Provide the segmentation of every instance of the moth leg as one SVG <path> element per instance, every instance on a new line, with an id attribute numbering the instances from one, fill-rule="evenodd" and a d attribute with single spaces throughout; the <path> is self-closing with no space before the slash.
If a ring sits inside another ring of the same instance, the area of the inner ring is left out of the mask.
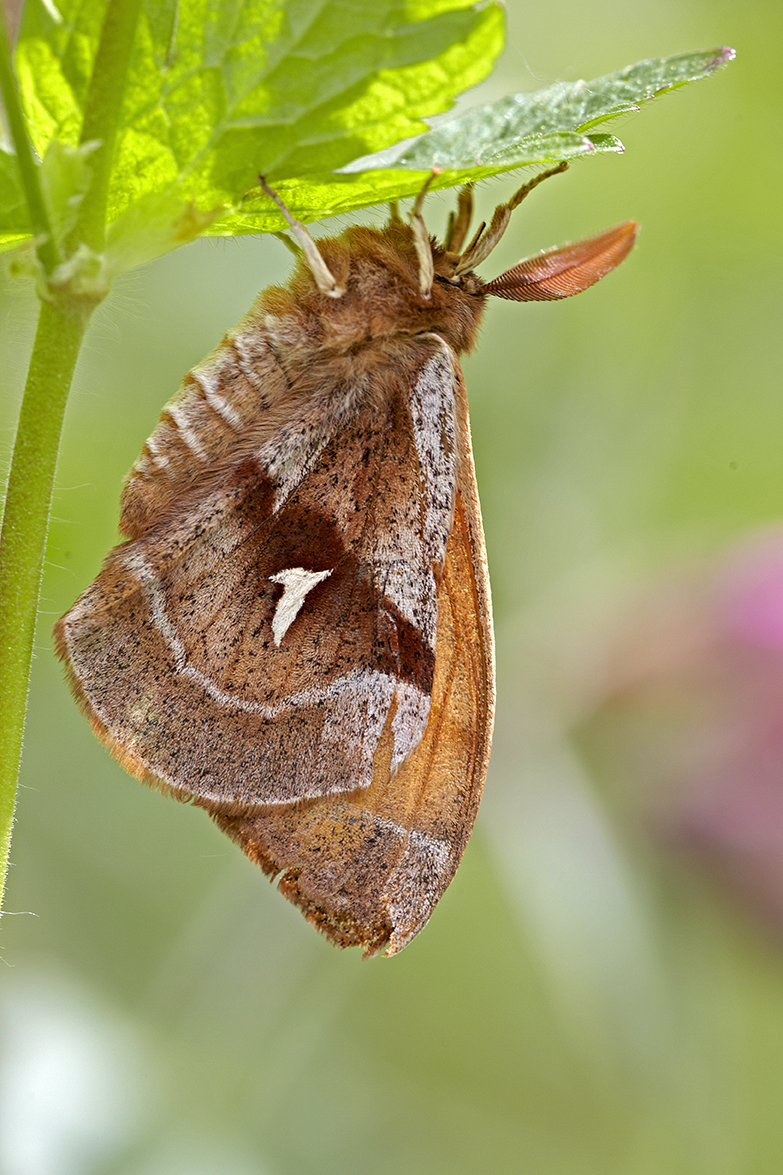
<path id="1" fill-rule="evenodd" d="M 532 190 L 549 177 L 565 171 L 568 165 L 565 161 L 556 166 L 536 176 L 521 187 L 508 203 L 499 205 L 494 212 L 489 228 L 482 237 L 480 230 L 458 262 L 455 274 L 460 274 L 474 268 L 487 258 L 501 239 L 509 223 L 512 213 Z"/>
<path id="2" fill-rule="evenodd" d="M 340 298 L 345 292 L 345 288 L 339 284 L 329 270 L 320 253 L 315 242 L 303 224 L 293 217 L 283 202 L 276 193 L 266 182 L 264 176 L 259 176 L 261 187 L 277 204 L 289 225 L 294 236 L 300 244 L 317 285 L 321 292 L 332 298 Z"/>
<path id="3" fill-rule="evenodd" d="M 419 263 L 419 286 L 421 294 L 426 299 L 430 299 L 434 276 L 434 270 L 431 245 L 422 216 L 424 198 L 430 184 L 441 169 L 434 167 L 418 195 L 409 219 L 412 227 L 415 247 Z"/>
<path id="4" fill-rule="evenodd" d="M 446 252 L 459 254 L 463 246 L 473 212 L 473 184 L 467 184 L 459 191 L 457 212 L 450 213 L 445 240 Z"/>
<path id="5" fill-rule="evenodd" d="M 395 200 L 390 202 L 389 207 L 390 211 L 390 215 L 389 219 L 391 224 L 396 223 L 402 223 L 398 208 L 398 202 Z"/>

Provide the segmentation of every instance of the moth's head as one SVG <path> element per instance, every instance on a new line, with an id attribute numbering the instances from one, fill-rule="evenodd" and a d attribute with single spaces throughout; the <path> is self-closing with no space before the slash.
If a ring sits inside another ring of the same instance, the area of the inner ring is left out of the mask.
<path id="1" fill-rule="evenodd" d="M 279 204 L 302 248 L 299 271 L 292 283 L 303 298 L 309 285 L 319 301 L 327 299 L 332 311 L 324 318 L 330 343 L 349 348 L 362 338 L 435 332 L 442 335 L 458 353 L 470 349 L 475 342 L 486 298 L 490 295 L 516 301 L 545 301 L 565 298 L 589 288 L 619 264 L 632 248 L 639 226 L 632 220 L 588 239 L 541 253 L 524 260 L 489 281 L 474 272 L 496 248 L 520 202 L 542 181 L 567 169 L 565 162 L 529 180 L 507 203 L 497 206 L 489 224 L 483 223 L 466 246 L 473 204 L 471 185 L 462 189 L 442 245 L 428 236 L 422 214 L 425 193 L 437 171 L 433 172 L 417 198 L 406 224 L 393 204 L 391 220 L 382 231 L 356 226 L 339 237 L 315 242 L 262 179 L 262 186 Z"/>
<path id="2" fill-rule="evenodd" d="M 387 277 L 383 301 L 388 302 L 396 330 L 411 333 L 436 330 L 459 352 L 470 349 L 475 341 L 486 298 L 490 295 L 516 301 L 558 300 L 584 291 L 617 266 L 631 250 L 638 231 L 638 223 L 631 221 L 580 242 L 553 249 L 522 261 L 489 281 L 474 272 L 490 256 L 506 230 L 512 214 L 526 196 L 545 179 L 566 169 L 565 163 L 529 180 L 507 204 L 498 205 L 488 226 L 484 222 L 466 245 L 473 205 L 471 185 L 461 190 L 456 211 L 451 215 L 442 246 L 428 236 L 422 214 L 423 200 L 430 181 L 422 188 L 406 225 L 392 205 L 392 219 L 380 237 L 396 256 L 385 262 Z"/>
<path id="3" fill-rule="evenodd" d="M 415 335 L 434 332 L 440 334 L 458 354 L 470 350 L 476 341 L 486 299 L 484 284 L 479 276 L 471 271 L 456 274 L 455 257 L 433 238 L 423 237 L 426 245 L 425 262 L 422 268 L 422 252 L 415 225 L 409 225 L 393 214 L 392 220 L 381 230 L 351 229 L 345 236 L 351 247 L 351 272 L 347 282 L 347 298 L 355 292 L 371 319 L 371 334 Z"/>

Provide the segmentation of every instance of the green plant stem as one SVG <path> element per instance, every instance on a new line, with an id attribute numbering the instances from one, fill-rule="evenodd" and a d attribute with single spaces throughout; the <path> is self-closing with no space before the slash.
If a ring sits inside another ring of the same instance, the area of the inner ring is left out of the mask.
<path id="1" fill-rule="evenodd" d="M 10 470 L 0 546 L 0 844 L 0 903 L 2 898 L 9 853 L 37 609 L 59 443 L 65 407 L 79 351 L 92 307 L 89 302 L 78 305 L 42 302 Z"/>
<path id="2" fill-rule="evenodd" d="M 126 88 L 126 82 L 142 0 L 108 0 L 105 16 L 85 104 L 80 144 L 97 141 L 101 144 L 88 160 L 92 173 L 92 179 L 80 207 L 78 217 L 68 243 L 71 248 L 82 241 L 98 254 L 105 248 L 107 202 L 117 131 Z"/>
<path id="3" fill-rule="evenodd" d="M 46 273 L 51 274 L 61 260 L 54 241 L 39 179 L 39 170 L 34 158 L 24 119 L 16 77 L 13 68 L 4 8 L 0 4 L 0 89 L 25 193 L 33 236 L 38 242 L 36 249 L 38 257 Z"/>
<path id="4" fill-rule="evenodd" d="M 9 477 L 0 547 L 0 901 L 1 905 L 10 848 L 36 617 L 62 421 L 79 351 L 92 309 L 101 295 L 85 300 L 70 290 L 52 288 L 42 302 Z M 92 180 L 80 207 L 77 223 L 65 246 L 68 256 L 83 243 L 98 254 L 104 248 L 108 191 L 117 132 L 141 0 L 109 0 L 86 99 L 81 143 L 98 140 L 100 145 L 90 158 Z M 0 78 L 35 233 L 45 233 L 43 267 L 50 275 L 61 260 L 50 234 L 36 167 L 25 128 L 4 25 L 0 34 Z"/>

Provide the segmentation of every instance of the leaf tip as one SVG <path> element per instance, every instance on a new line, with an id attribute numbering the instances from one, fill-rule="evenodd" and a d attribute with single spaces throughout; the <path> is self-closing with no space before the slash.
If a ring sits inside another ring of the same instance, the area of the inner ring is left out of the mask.
<path id="1" fill-rule="evenodd" d="M 737 51 L 730 47 L 718 47 L 715 51 L 715 55 L 708 68 L 715 69 L 735 59 Z"/>

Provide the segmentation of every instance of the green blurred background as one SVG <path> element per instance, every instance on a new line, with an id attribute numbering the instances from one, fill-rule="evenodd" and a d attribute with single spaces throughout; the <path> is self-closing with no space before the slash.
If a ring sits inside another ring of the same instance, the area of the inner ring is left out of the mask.
<path id="1" fill-rule="evenodd" d="M 595 290 L 561 305 L 492 304 L 479 352 L 465 364 L 494 595 L 498 651 L 499 717 L 484 803 L 462 867 L 425 932 L 398 958 L 365 962 L 324 942 L 201 813 L 156 795 L 126 776 L 91 737 L 52 660 L 51 626 L 93 576 L 115 536 L 120 482 L 181 378 L 245 312 L 257 291 L 289 270 L 289 255 L 276 240 L 192 244 L 125 279 L 96 317 L 78 371 L 62 449 L 36 653 L 0 973 L 0 1161 L 5 1175 L 279 1175 L 518 1172 L 534 1175 L 756 1175 L 783 1170 L 783 915 L 782 755 L 766 727 L 767 806 L 755 804 L 753 723 L 722 789 L 723 810 L 759 812 L 763 845 L 715 835 L 708 759 L 748 694 L 760 689 L 757 661 L 720 636 L 713 587 L 730 543 L 780 519 L 783 506 L 780 69 L 783 15 L 779 0 L 508 3 L 509 45 L 497 74 L 462 104 L 610 71 L 642 58 L 728 43 L 739 53 L 734 65 L 615 124 L 627 154 L 580 162 L 531 196 L 487 268 L 489 276 L 531 252 L 636 217 L 643 229 L 631 258 Z M 0 296 L 1 332 L 14 340 L 10 395 L 3 402 L 2 448 L 9 453 L 35 316 L 31 292 L 6 282 Z M 774 649 L 761 670 L 772 729 L 783 683 Z M 482 214 L 515 189 L 513 178 L 479 189 Z M 428 219 L 442 227 L 450 201 L 431 198 Z"/>

